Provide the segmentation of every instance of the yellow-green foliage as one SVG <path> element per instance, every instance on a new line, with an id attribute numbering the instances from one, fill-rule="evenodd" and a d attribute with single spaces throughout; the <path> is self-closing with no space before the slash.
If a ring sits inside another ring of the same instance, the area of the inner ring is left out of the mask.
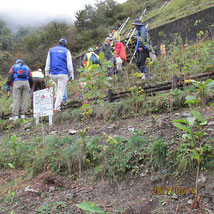
<path id="1" fill-rule="evenodd" d="M 6 78 L 4 78 L 2 77 L 0 81 L 0 98 L 1 96 L 0 101 L 0 112 L 10 113 L 9 112 L 13 109 L 9 106 L 12 104 L 12 89 L 11 92 L 10 96 L 7 100 L 6 84 Z"/>
<path id="2" fill-rule="evenodd" d="M 147 17 L 148 19 L 154 17 L 154 18 L 150 24 L 150 28 L 152 28 L 164 23 L 170 20 L 172 20 L 191 14 L 195 12 L 213 5 L 214 4 L 214 0 L 171 0 L 169 5 L 167 6 L 169 7 L 165 7 L 160 10 L 160 7 L 154 8 L 149 12 Z"/>

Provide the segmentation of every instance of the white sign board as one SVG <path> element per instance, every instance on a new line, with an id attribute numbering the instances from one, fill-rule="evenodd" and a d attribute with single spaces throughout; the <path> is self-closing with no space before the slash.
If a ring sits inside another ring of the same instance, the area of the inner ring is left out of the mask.
<path id="1" fill-rule="evenodd" d="M 53 93 L 51 89 L 42 89 L 44 90 L 35 91 L 33 94 L 33 113 L 34 117 L 49 116 L 53 115 Z"/>

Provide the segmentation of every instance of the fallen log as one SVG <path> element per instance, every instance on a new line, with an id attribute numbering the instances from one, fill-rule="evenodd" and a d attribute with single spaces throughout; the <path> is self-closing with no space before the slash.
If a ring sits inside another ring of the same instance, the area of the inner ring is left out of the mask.
<path id="1" fill-rule="evenodd" d="M 157 92 L 162 91 L 169 90 L 174 88 L 175 89 L 173 86 L 176 85 L 176 89 L 178 87 L 182 87 L 184 85 L 178 85 L 178 81 L 184 81 L 184 77 L 178 78 L 177 77 L 175 81 L 175 77 L 174 78 L 172 81 L 168 81 L 163 83 L 150 86 L 141 86 L 145 93 L 148 94 L 153 92 Z M 214 79 L 214 72 L 209 72 L 211 73 L 205 73 L 199 74 L 189 77 L 189 79 L 197 79 L 202 81 L 207 79 L 210 78 Z M 116 94 L 112 94 L 112 99 L 114 100 L 115 97 L 120 97 L 117 95 L 126 95 L 131 93 L 131 91 L 127 91 Z M 175 82 L 176 80 L 177 82 L 176 84 Z M 171 82 L 173 82 L 174 80 L 174 83 Z M 136 90 L 138 90 L 137 88 Z"/>
<path id="2" fill-rule="evenodd" d="M 173 88 L 172 85 L 172 81 L 168 81 L 158 84 L 146 86 L 144 85 L 140 86 L 144 91 L 147 95 L 153 94 L 152 95 L 156 94 L 156 92 L 159 92 L 169 90 Z M 113 93 L 111 89 L 109 89 L 108 92 L 107 97 L 103 98 L 103 100 L 107 101 L 112 102 L 115 100 L 121 99 L 127 97 L 131 92 L 130 90 L 121 92 L 119 93 Z M 195 79 L 204 80 L 209 78 L 213 78 L 214 80 L 214 72 L 209 72 L 211 73 L 205 73 L 199 74 L 189 77 L 189 79 Z M 184 81 L 184 77 L 182 77 L 176 79 L 177 83 L 177 87 L 181 87 L 184 85 L 178 85 L 178 81 Z M 93 98 L 93 100 L 99 99 L 97 98 Z M 137 88 L 136 90 L 138 90 Z"/>
<path id="3" fill-rule="evenodd" d="M 165 91 L 172 90 L 170 89 L 175 89 L 175 87 L 176 85 L 176 88 L 183 87 L 184 77 L 181 77 L 177 79 L 174 77 L 175 78 L 171 80 L 173 81 L 167 81 L 159 84 L 151 85 L 146 85 L 148 86 L 143 85 L 142 84 L 141 89 L 143 89 L 145 94 L 148 96 L 154 96 L 159 93 Z M 102 99 L 105 101 L 112 102 L 117 100 L 127 98 L 131 93 L 131 91 L 130 90 L 117 93 L 114 94 L 110 88 L 108 91 L 108 92 L 107 96 Z M 214 70 L 213 72 L 197 74 L 190 77 L 187 79 L 191 79 L 203 81 L 209 78 L 214 79 Z M 62 110 L 64 110 L 68 108 L 78 108 L 82 106 L 83 100 L 73 100 L 62 106 Z M 0 113 L 0 118 L 3 119 L 8 119 L 11 115 L 11 113 L 7 114 L 6 114 L 3 112 Z M 88 101 L 88 102 L 95 101 L 99 99 L 99 97 L 95 97 L 89 100 Z M 179 85 L 175 82 L 178 81 L 183 83 Z M 137 90 L 139 89 L 134 89 Z"/>

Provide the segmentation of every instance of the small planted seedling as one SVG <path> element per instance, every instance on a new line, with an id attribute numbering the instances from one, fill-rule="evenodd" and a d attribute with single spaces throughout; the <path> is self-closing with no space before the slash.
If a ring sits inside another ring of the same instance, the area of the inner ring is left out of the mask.
<path id="1" fill-rule="evenodd" d="M 105 212 L 100 208 L 94 204 L 90 202 L 83 202 L 79 204 L 77 204 L 77 208 L 78 207 L 83 210 L 86 211 L 87 211 L 92 214 L 98 213 L 101 214 L 105 214 Z"/>

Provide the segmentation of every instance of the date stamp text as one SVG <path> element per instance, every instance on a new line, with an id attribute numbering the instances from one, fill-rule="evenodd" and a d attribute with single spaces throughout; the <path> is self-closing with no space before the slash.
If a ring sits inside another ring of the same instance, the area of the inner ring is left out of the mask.
<path id="1" fill-rule="evenodd" d="M 155 187 L 151 190 L 153 191 L 153 195 L 181 195 L 179 196 L 184 195 L 191 195 L 191 194 L 195 195 L 196 193 L 196 189 L 193 187 Z"/>

